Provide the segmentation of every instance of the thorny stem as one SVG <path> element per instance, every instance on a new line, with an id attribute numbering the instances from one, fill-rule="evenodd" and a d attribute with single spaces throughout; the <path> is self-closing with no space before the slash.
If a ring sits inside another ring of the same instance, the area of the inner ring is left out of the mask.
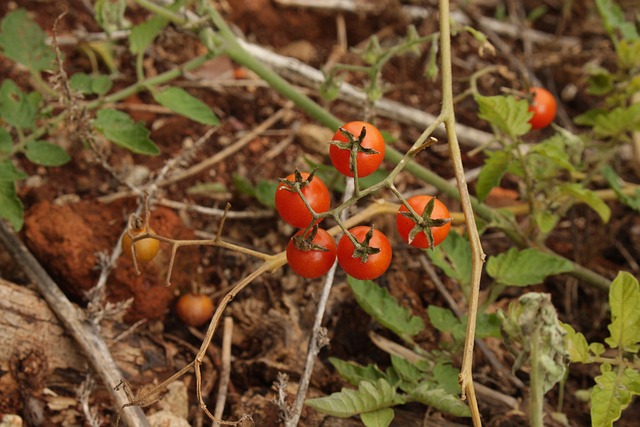
<path id="1" fill-rule="evenodd" d="M 449 0 L 440 0 L 440 36 L 441 55 L 443 100 L 442 113 L 445 117 L 445 122 L 450 148 L 450 153 L 466 223 L 472 252 L 472 275 L 471 286 L 468 304 L 468 316 L 462 363 L 459 379 L 462 390 L 462 398 L 468 397 L 474 426 L 478 427 L 482 425 L 475 395 L 472 373 L 473 350 L 475 337 L 481 275 L 485 256 L 483 252 L 472 206 L 465 178 L 460 149 L 455 128 L 455 117 L 453 105 L 452 82 L 450 22 L 449 5 Z"/>

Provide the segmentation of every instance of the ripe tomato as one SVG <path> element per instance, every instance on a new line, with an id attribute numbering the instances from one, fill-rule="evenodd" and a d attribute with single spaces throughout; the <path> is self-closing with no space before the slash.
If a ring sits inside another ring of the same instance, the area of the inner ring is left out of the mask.
<path id="1" fill-rule="evenodd" d="M 275 200 L 276 210 L 284 221 L 293 226 L 299 228 L 306 228 L 312 221 L 312 215 L 307 208 L 299 194 L 295 191 L 290 183 L 296 182 L 296 174 L 292 174 L 286 177 L 286 182 L 281 182 L 276 191 Z M 309 181 L 310 174 L 305 172 L 299 173 L 302 181 L 299 188 L 313 210 L 317 213 L 328 212 L 330 205 L 330 197 L 329 190 L 321 179 L 315 176 Z"/>
<path id="2" fill-rule="evenodd" d="M 342 174 L 349 177 L 353 177 L 354 175 L 351 169 L 351 152 L 350 147 L 352 144 L 358 144 L 358 152 L 356 158 L 358 177 L 364 177 L 376 171 L 382 162 L 385 154 L 385 144 L 383 136 L 377 128 L 370 123 L 359 121 L 354 121 L 342 125 L 341 129 L 349 132 L 352 136 L 351 140 L 339 129 L 334 135 L 332 141 L 339 141 L 340 145 L 331 144 L 330 149 L 330 156 L 332 163 L 337 170 Z M 360 142 L 360 138 L 364 129 L 365 134 Z"/>
<path id="3" fill-rule="evenodd" d="M 287 260 L 292 270 L 299 275 L 306 278 L 316 278 L 324 275 L 330 270 L 336 259 L 336 245 L 332 236 L 326 231 L 322 229 L 318 229 L 313 236 L 313 230 L 307 232 L 307 237 L 303 236 L 304 230 L 298 231 L 292 238 L 288 244 L 286 251 Z M 307 239 L 311 238 L 310 243 Z"/>
<path id="4" fill-rule="evenodd" d="M 179 319 L 186 324 L 191 326 L 198 327 L 203 325 L 209 321 L 212 317 L 214 312 L 214 306 L 210 297 L 204 294 L 187 293 L 180 296 L 176 305 L 176 313 Z"/>
<path id="5" fill-rule="evenodd" d="M 159 240 L 152 238 L 144 238 L 134 242 L 135 250 L 136 260 L 140 262 L 147 262 L 154 258 L 158 252 L 160 244 Z M 123 253 L 131 259 L 132 257 L 132 244 L 131 246 L 132 238 L 126 233 L 122 236 L 121 244 Z M 146 230 L 143 226 L 142 229 L 132 230 L 131 233 L 134 237 L 146 233 Z M 154 230 L 149 227 L 149 232 L 155 233 Z"/>
<path id="6" fill-rule="evenodd" d="M 529 121 L 533 129 L 540 129 L 546 127 L 554 120 L 557 110 L 557 104 L 555 99 L 551 93 L 544 88 L 536 87 L 531 87 L 530 92 L 534 94 L 533 101 L 529 107 L 529 111 L 533 112 L 533 115 Z"/>
<path id="7" fill-rule="evenodd" d="M 423 215 L 425 226 L 428 226 L 432 235 L 433 243 L 433 247 L 439 245 L 447 236 L 450 230 L 451 225 L 450 221 L 445 223 L 442 220 L 450 219 L 450 214 L 446 206 L 439 200 L 431 196 L 425 195 L 420 195 L 409 198 L 407 202 L 419 215 Z M 409 212 L 408 208 L 403 204 L 399 209 L 396 218 L 396 223 L 398 231 L 403 240 L 413 246 L 422 249 L 431 247 L 429 240 L 427 229 L 416 229 L 417 233 L 409 243 L 409 239 L 412 230 L 416 227 L 416 223 L 413 219 L 402 214 L 402 212 Z M 425 211 L 432 199 L 431 212 L 424 215 Z"/>
<path id="8" fill-rule="evenodd" d="M 365 247 L 360 250 L 356 248 L 347 235 L 345 235 L 340 239 L 337 249 L 337 256 L 339 264 L 345 272 L 356 279 L 365 280 L 372 280 L 382 275 L 388 268 L 390 264 L 392 256 L 392 249 L 388 239 L 382 232 L 367 226 L 358 226 L 348 230 L 355 238 L 358 243 L 364 243 L 370 231 L 372 231 L 371 236 Z"/>

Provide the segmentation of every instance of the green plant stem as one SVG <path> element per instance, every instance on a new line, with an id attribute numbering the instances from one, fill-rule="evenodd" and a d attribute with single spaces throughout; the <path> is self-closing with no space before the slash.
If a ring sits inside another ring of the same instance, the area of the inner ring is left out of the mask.
<path id="1" fill-rule="evenodd" d="M 529 418 L 531 427 L 543 427 L 544 401 L 544 396 L 543 381 L 544 371 L 541 366 L 539 346 L 542 338 L 540 332 L 540 327 L 537 327 L 534 332 L 530 337 L 531 349 L 531 362 L 530 379 L 529 402 Z"/>

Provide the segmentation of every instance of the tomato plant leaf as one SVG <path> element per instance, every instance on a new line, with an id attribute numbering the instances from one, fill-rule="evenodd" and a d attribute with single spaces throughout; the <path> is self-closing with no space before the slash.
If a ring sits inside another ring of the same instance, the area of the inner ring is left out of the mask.
<path id="1" fill-rule="evenodd" d="M 607 204 L 593 191 L 578 183 L 566 183 L 558 187 L 559 193 L 568 196 L 575 200 L 585 203 L 598 214 L 603 222 L 607 223 L 610 219 L 611 211 Z"/>
<path id="2" fill-rule="evenodd" d="M 255 188 L 255 196 L 258 201 L 263 205 L 270 208 L 275 208 L 275 196 L 279 182 L 272 180 L 260 179 Z"/>
<path id="3" fill-rule="evenodd" d="M 216 125 L 220 123 L 218 119 L 209 106 L 197 98 L 191 95 L 183 89 L 176 87 L 171 87 L 159 92 L 153 92 L 154 99 L 161 105 L 194 121 L 207 125 Z"/>
<path id="4" fill-rule="evenodd" d="M 126 4 L 126 0 L 96 0 L 94 7 L 94 16 L 97 23 L 109 34 L 114 31 L 127 27 L 129 24 L 125 18 Z"/>
<path id="5" fill-rule="evenodd" d="M 598 137 L 604 138 L 607 137 L 612 138 L 617 137 L 627 132 L 640 131 L 640 103 L 625 107 L 618 107 L 608 112 L 595 117 L 594 131 Z"/>
<path id="6" fill-rule="evenodd" d="M 565 339 L 567 351 L 571 362 L 589 363 L 590 359 L 589 349 L 589 345 L 585 337 L 582 333 L 576 332 L 570 324 L 560 323 L 566 332 Z"/>
<path id="7" fill-rule="evenodd" d="M 596 0 L 596 4 L 599 12 L 603 20 L 604 27 L 609 34 L 613 41 L 617 41 L 619 32 L 623 39 L 636 40 L 640 37 L 634 24 L 625 20 L 624 10 L 612 0 Z"/>
<path id="8" fill-rule="evenodd" d="M 395 414 L 392 408 L 384 408 L 376 411 L 368 412 L 360 414 L 360 417 L 363 423 L 367 427 L 388 427 L 391 423 L 393 419 Z"/>
<path id="9" fill-rule="evenodd" d="M 488 121 L 490 124 L 510 138 L 515 140 L 517 137 L 525 134 L 531 130 L 531 126 L 528 120 L 532 117 L 532 113 L 528 111 L 529 106 L 526 99 L 517 100 L 514 96 L 492 96 L 488 97 L 482 96 L 476 96 L 476 101 L 479 107 L 479 111 L 478 116 L 482 119 Z"/>
<path id="10" fill-rule="evenodd" d="M 534 221 L 537 226 L 542 233 L 547 234 L 553 230 L 560 219 L 560 216 L 552 212 L 548 211 L 536 211 L 533 216 Z"/>
<path id="11" fill-rule="evenodd" d="M 476 187 L 476 193 L 479 200 L 484 201 L 492 188 L 498 186 L 502 178 L 507 171 L 512 159 L 510 154 L 504 151 L 495 151 L 493 152 L 487 152 L 487 156 L 478 176 Z"/>
<path id="12" fill-rule="evenodd" d="M 70 161 L 69 155 L 60 146 L 43 141 L 31 141 L 26 144 L 25 150 L 25 154 L 28 160 L 35 164 L 46 166 L 60 166 Z"/>
<path id="13" fill-rule="evenodd" d="M 0 117 L 4 119 L 9 125 L 22 129 L 30 129 L 34 127 L 36 119 L 38 115 L 38 107 L 40 103 L 41 97 L 39 93 L 33 92 L 26 94 L 10 79 L 5 79 L 0 88 Z"/>
<path id="14" fill-rule="evenodd" d="M 452 230 L 444 241 L 432 251 L 426 251 L 426 253 L 434 264 L 443 270 L 447 276 L 453 279 L 461 285 L 467 295 L 471 280 L 471 269 L 472 265 L 471 256 L 471 249 L 468 240 Z"/>
<path id="15" fill-rule="evenodd" d="M 604 340 L 611 348 L 619 348 L 624 351 L 634 352 L 638 352 L 638 342 L 640 342 L 640 312 L 637 307 L 640 306 L 640 286 L 637 279 L 627 272 L 620 272 L 612 283 L 609 292 L 609 301 L 612 321 L 608 327 L 611 336 Z"/>
<path id="16" fill-rule="evenodd" d="M 12 139 L 10 133 L 5 129 L 0 127 L 0 152 L 3 153 L 10 153 L 12 149 Z"/>
<path id="17" fill-rule="evenodd" d="M 603 373 L 595 378 L 596 385 L 593 389 L 591 395 L 591 418 L 593 427 L 609 427 L 613 426 L 613 422 L 619 419 L 623 410 L 629 405 L 634 394 L 638 394 L 638 373 L 631 369 L 627 368 L 622 375 L 618 375 L 618 373 L 609 369 L 603 369 Z"/>
<path id="18" fill-rule="evenodd" d="M 404 403 L 404 399 L 396 393 L 396 389 L 389 384 L 386 380 L 381 378 L 375 382 L 363 381 L 358 385 L 358 390 L 343 388 L 342 391 L 320 398 L 307 399 L 305 404 L 317 410 L 322 413 L 338 417 L 345 418 L 360 414 L 377 410 Z"/>
<path id="19" fill-rule="evenodd" d="M 24 210 L 23 205 L 16 192 L 14 182 L 7 180 L 0 180 L 0 217 L 7 219 L 15 231 L 20 231 L 23 225 Z"/>
<path id="20" fill-rule="evenodd" d="M 385 378 L 385 374 L 376 365 L 372 364 L 365 366 L 353 362 L 345 361 L 341 359 L 330 357 L 329 361 L 334 367 L 341 377 L 353 385 L 356 386 L 362 381 L 374 382 L 381 378 Z"/>
<path id="21" fill-rule="evenodd" d="M 427 311 L 428 316 L 431 323 L 435 328 L 442 332 L 454 333 L 455 329 L 460 329 L 461 322 L 460 321 L 451 310 L 433 305 L 429 305 Z"/>
<path id="22" fill-rule="evenodd" d="M 457 395 L 461 394 L 461 387 L 458 381 L 458 377 L 460 372 L 459 369 L 454 367 L 449 363 L 438 362 L 433 369 L 433 374 L 436 381 L 439 386 L 444 389 L 447 393 Z"/>
<path id="23" fill-rule="evenodd" d="M 410 397 L 415 400 L 438 410 L 439 411 L 460 417 L 470 417 L 471 413 L 469 408 L 466 403 L 461 400 L 458 396 L 449 393 L 442 388 L 435 388 L 431 383 L 424 383 L 413 390 L 409 393 Z"/>
<path id="24" fill-rule="evenodd" d="M 0 162 L 0 182 L 5 182 L 9 181 L 12 182 L 17 180 L 24 179 L 28 177 L 28 175 L 21 171 L 16 168 L 13 163 L 9 159 L 4 161 Z"/>
<path id="25" fill-rule="evenodd" d="M 399 376 L 401 380 L 411 383 L 416 384 L 424 375 L 415 365 L 402 357 L 391 354 L 391 360 L 394 370 Z"/>
<path id="26" fill-rule="evenodd" d="M 143 53 L 168 24 L 169 20 L 163 16 L 157 15 L 150 19 L 133 27 L 129 36 L 129 45 L 131 53 L 135 55 Z"/>
<path id="27" fill-rule="evenodd" d="M 52 69 L 54 64 L 55 54 L 52 48 L 45 43 L 46 39 L 46 34 L 37 24 L 30 19 L 25 9 L 18 9 L 8 13 L 2 20 L 0 24 L 0 48 L 6 57 L 25 66 L 31 71 L 36 73 L 42 71 Z"/>
<path id="28" fill-rule="evenodd" d="M 149 137 L 149 131 L 145 128 L 143 124 L 134 122 L 132 118 L 125 113 L 111 109 L 103 109 L 97 112 L 97 116 L 92 125 L 109 140 L 121 147 L 128 149 L 134 153 L 148 155 L 157 155 L 161 152 L 156 145 Z"/>
<path id="29" fill-rule="evenodd" d="M 571 172 L 575 172 L 575 167 L 569 156 L 570 152 L 568 149 L 566 142 L 566 137 L 561 134 L 555 134 L 555 135 L 545 140 L 538 143 L 531 148 L 527 155 L 538 154 L 561 168 Z"/>
<path id="30" fill-rule="evenodd" d="M 547 276 L 568 272 L 573 270 L 573 266 L 570 261 L 558 258 L 544 253 L 532 248 L 525 249 L 521 251 L 515 248 L 511 248 L 506 252 L 489 258 L 486 267 L 487 273 L 498 282 L 504 285 L 511 286 L 527 286 L 542 283 Z"/>
<path id="31" fill-rule="evenodd" d="M 636 189 L 633 196 L 625 194 L 622 189 L 619 176 L 615 172 L 613 168 L 607 165 L 601 170 L 603 176 L 609 185 L 613 190 L 616 194 L 619 200 L 625 204 L 640 213 L 640 189 Z"/>
<path id="32" fill-rule="evenodd" d="M 104 95 L 112 88 L 113 84 L 109 77 L 104 75 L 96 75 L 94 76 L 84 73 L 79 72 L 72 75 L 69 80 L 72 89 L 83 94 L 93 94 Z"/>
<path id="33" fill-rule="evenodd" d="M 400 305 L 396 299 L 390 295 L 388 291 L 371 281 L 362 281 L 349 276 L 348 282 L 360 307 L 379 323 L 393 332 L 397 335 L 403 338 L 414 336 L 423 330 L 425 326 L 422 318 L 412 315 L 408 309 Z"/>

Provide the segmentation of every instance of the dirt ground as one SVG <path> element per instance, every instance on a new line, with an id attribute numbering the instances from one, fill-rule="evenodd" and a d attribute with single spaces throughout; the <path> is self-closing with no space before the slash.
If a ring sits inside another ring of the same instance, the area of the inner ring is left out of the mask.
<path id="1" fill-rule="evenodd" d="M 208 128 L 155 107 L 150 95 L 140 92 L 115 106 L 145 123 L 162 154 L 156 157 L 139 156 L 110 145 L 101 157 L 71 141 L 71 135 L 63 129 L 56 134 L 73 159 L 60 168 L 42 168 L 18 159 L 30 177 L 18 189 L 26 211 L 22 240 L 74 304 L 86 309 L 91 302 L 87 294 L 101 276 L 98 266 L 117 244 L 128 217 L 141 203 L 123 182 L 144 182 L 158 175 L 167 161 L 190 149 Z M 245 69 L 225 58 L 216 58 L 177 83 L 207 103 L 222 120 L 212 139 L 198 146 L 182 169 L 217 155 L 282 109 L 288 110 L 270 129 L 254 135 L 242 149 L 205 170 L 159 188 L 156 199 L 223 209 L 228 201 L 232 212 L 248 212 L 247 217 L 228 217 L 223 232 L 223 239 L 266 253 L 282 252 L 294 230 L 280 221 L 275 213 L 239 190 L 233 176 L 242 176 L 255 185 L 262 179 L 276 180 L 311 161 L 330 165 L 324 130 Z M 119 258 L 107 281 L 107 300 L 114 303 L 133 298 L 130 308 L 103 319 L 106 340 L 117 344 L 115 357 L 134 389 L 162 381 L 193 359 L 206 328 L 187 328 L 175 317 L 175 299 L 195 286 L 218 302 L 235 283 L 259 267 L 260 261 L 242 254 L 205 246 L 180 249 L 169 287 L 164 286 L 170 252 L 164 244 L 159 255 L 137 275 L 130 260 Z M 289 375 L 288 392 L 293 396 L 303 366 L 309 334 L 322 281 L 298 278 L 286 268 L 261 276 L 233 300 L 226 313 L 234 319 L 231 373 L 225 416 L 229 420 L 250 412 L 257 427 L 281 426 L 273 385 L 281 372 Z M 562 2 L 546 1 L 547 11 L 532 27 L 559 39 L 575 38 L 578 44 L 536 43 L 528 56 L 521 41 L 502 35 L 507 51 L 499 49 L 495 57 L 480 57 L 476 40 L 464 31 L 454 37 L 454 92 L 466 89 L 465 77 L 491 63 L 505 64 L 510 72 L 479 80 L 482 93 L 499 94 L 501 86 L 522 90 L 526 80 L 513 66 L 515 60 L 525 65 L 562 100 L 561 123 L 593 106 L 597 100 L 585 94 L 584 67 L 589 61 L 610 66 L 614 54 L 590 0 L 576 0 L 568 15 L 563 15 Z M 110 425 L 115 412 L 103 385 L 95 382 L 80 398 L 81 387 L 86 387 L 89 369 L 53 353 L 76 348 L 71 343 L 44 352 L 0 365 L 0 414 L 20 414 L 30 425 Z M 318 68 L 330 61 L 357 63 L 357 55 L 338 50 L 338 11 L 285 7 L 272 0 L 214 1 L 245 39 Z M 640 245 L 628 230 L 640 229 L 640 219 L 624 206 L 612 204 L 612 219 L 606 230 L 585 207 L 576 207 L 569 216 L 575 220 L 551 236 L 551 248 L 612 279 L 619 270 L 633 271 L 640 256 Z M 357 306 L 342 273 L 338 273 L 325 315 L 330 344 L 321 350 L 312 379 L 309 398 L 329 394 L 346 385 L 329 364 L 328 357 L 389 366 L 388 356 L 371 342 L 368 332 L 386 333 Z M 390 215 L 375 219 L 377 228 L 389 233 L 395 250 L 390 272 L 377 281 L 427 322 L 427 305 L 448 306 L 417 260 L 417 253 L 401 244 Z M 607 332 L 606 294 L 561 275 L 534 289 L 551 293 L 561 318 L 593 340 L 602 340 Z M 385 6 L 371 12 L 344 13 L 348 46 L 361 46 L 374 33 L 386 44 L 403 35 L 411 19 L 402 12 L 401 3 L 418 4 L 432 14 L 430 18 L 413 21 L 421 35 L 437 31 L 437 2 L 384 1 Z M 440 83 L 422 78 L 426 52 L 421 57 L 405 56 L 392 60 L 382 74 L 389 87 L 384 97 L 432 114 L 438 112 L 441 94 Z M 24 7 L 49 35 L 59 14 L 58 36 L 101 31 L 82 0 L 46 1 L 13 0 L 0 3 L 0 16 L 17 7 Z M 520 403 L 516 411 L 482 399 L 480 407 L 485 425 L 505 427 L 526 424 L 524 391 L 494 372 L 480 351 L 476 351 L 476 380 Z M 155 203 L 150 223 L 160 235 L 178 239 L 202 238 L 218 232 L 221 218 Z M 147 74 L 158 74 L 202 52 L 203 47 L 189 35 L 171 27 L 157 40 L 144 65 Z M 572 427 L 589 425 L 588 404 L 576 397 L 576 392 L 590 387 L 597 367 L 572 367 L 564 392 L 563 409 Z M 175 393 L 190 399 L 180 404 L 155 403 L 145 410 L 150 414 L 180 407 L 191 425 L 203 425 L 203 416 L 195 402 L 195 379 L 187 374 Z M 12 291 L 46 311 L 32 285 L 4 248 L 0 247 L 0 278 L 23 286 Z M 470 425 L 470 420 L 434 415 L 425 418 L 425 406 L 408 404 L 399 411 L 394 426 Z M 221 334 L 218 330 L 204 365 L 204 391 L 209 408 L 214 406 L 220 367 Z M 395 148 L 407 149 L 423 130 L 379 116 L 378 125 L 396 137 Z M 66 73 L 92 72 L 91 58 L 80 45 L 62 45 Z M 135 82 L 134 61 L 122 41 L 116 49 L 116 89 Z M 444 144 L 435 146 L 419 161 L 446 179 L 454 177 Z M 11 371 L 30 357 L 46 361 L 42 378 L 29 384 Z M 456 107 L 459 122 L 487 132 L 473 101 L 467 98 Z M 300 422 L 302 426 L 357 426 L 356 421 L 327 418 L 306 407 Z M 30 89 L 27 72 L 0 56 L 0 75 Z M 360 107 L 336 100 L 328 108 L 346 121 L 363 115 Z M 502 1 L 482 0 L 468 6 L 477 16 L 494 17 Z M 510 244 L 500 233 L 491 233 L 483 239 L 484 249 L 489 255 L 503 250 Z M 416 339 L 426 349 L 436 348 L 444 337 L 431 327 Z M 498 340 L 487 342 L 507 371 L 514 360 Z M 396 186 L 403 192 L 420 189 L 423 185 L 409 174 L 402 174 Z M 640 406 L 637 402 L 625 412 L 619 426 L 638 425 Z M 520 293 L 508 290 L 493 308 L 504 307 Z M 147 15 L 140 7 L 132 6 L 129 18 L 138 23 Z M 515 8 L 524 13 L 544 2 L 526 0 Z M 465 156 L 469 170 L 482 164 L 481 156 Z M 557 388 L 547 395 L 549 408 L 558 406 Z M 451 293 L 461 301 L 460 291 L 442 275 Z M 83 402 L 96 414 L 95 424 L 88 422 Z M 505 182 L 507 202 L 517 183 Z M 354 85 L 363 84 L 360 75 L 347 79 Z M 441 197 L 454 210 L 460 210 L 455 201 Z M 25 415 L 39 407 L 40 417 Z M 200 191 L 205 183 L 217 191 Z M 9 342 L 8 347 L 18 349 L 20 342 Z M 108 72 L 103 62 L 98 61 L 101 72 Z M 526 372 L 516 373 L 526 383 Z M 465 151 L 474 145 L 464 140 Z M 377 196 L 393 200 L 391 193 Z M 334 203 L 342 194 L 333 192 Z M 505 202 L 497 196 L 491 203 Z"/>

